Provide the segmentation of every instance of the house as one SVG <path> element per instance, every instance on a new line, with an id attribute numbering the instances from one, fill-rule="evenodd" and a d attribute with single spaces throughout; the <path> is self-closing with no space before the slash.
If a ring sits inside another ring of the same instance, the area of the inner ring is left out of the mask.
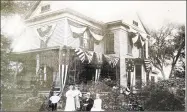
<path id="1" fill-rule="evenodd" d="M 53 82 L 55 82 L 55 87 L 57 91 L 62 90 L 66 84 L 78 84 L 83 82 L 86 83 L 91 80 L 96 82 L 105 78 L 109 78 L 113 80 L 119 80 L 120 85 L 124 87 L 133 87 L 133 92 L 139 89 L 150 80 L 155 81 L 157 75 L 152 74 L 150 71 L 150 64 L 148 52 L 148 44 L 149 34 L 140 18 L 137 15 L 129 19 L 121 19 L 121 18 L 105 22 L 91 18 L 76 11 L 63 4 L 58 4 L 61 2 L 41 1 L 37 1 L 25 17 L 25 22 L 27 27 L 20 37 L 14 44 L 14 52 L 20 56 L 23 55 L 31 55 L 27 59 L 36 65 L 29 68 L 36 71 L 34 74 L 27 69 L 22 77 L 30 77 L 30 83 L 28 80 L 28 89 L 32 80 L 32 76 L 38 76 L 38 79 L 44 87 L 43 90 L 48 90 Z"/>

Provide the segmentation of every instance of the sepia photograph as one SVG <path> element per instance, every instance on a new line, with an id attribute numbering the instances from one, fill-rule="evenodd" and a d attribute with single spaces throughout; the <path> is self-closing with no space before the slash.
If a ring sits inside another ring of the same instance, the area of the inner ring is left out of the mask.
<path id="1" fill-rule="evenodd" d="M 186 94 L 186 88 L 185 84 L 186 80 L 185 69 L 186 61 L 185 55 L 186 9 L 186 1 L 45 1 L 41 0 L 35 1 L 1 0 L 1 7 L 1 84 L 0 111 L 97 111 L 187 111 Z"/>

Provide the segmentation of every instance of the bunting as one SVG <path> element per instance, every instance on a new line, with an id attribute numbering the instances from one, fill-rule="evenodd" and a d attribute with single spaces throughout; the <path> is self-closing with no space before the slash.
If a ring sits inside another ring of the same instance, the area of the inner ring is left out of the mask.
<path id="1" fill-rule="evenodd" d="M 78 28 L 74 26 L 70 25 L 70 28 L 72 32 L 78 34 L 82 34 L 86 31 L 87 27 Z"/>
<path id="2" fill-rule="evenodd" d="M 130 35 L 132 36 L 132 40 L 133 44 L 135 44 L 138 48 L 142 47 L 145 43 L 145 39 L 146 40 L 148 35 L 145 33 L 140 33 L 132 28 L 131 28 L 129 32 L 129 33 L 133 33 L 135 35 Z"/>
<path id="3" fill-rule="evenodd" d="M 145 69 L 148 73 L 151 69 L 151 63 L 150 59 L 144 59 Z"/>
<path id="4" fill-rule="evenodd" d="M 45 42 L 47 41 L 54 31 L 54 30 L 56 26 L 56 24 L 50 24 L 52 25 L 47 25 L 41 26 L 41 27 L 36 29 L 38 37 L 39 37 L 39 39 Z"/>
<path id="5" fill-rule="evenodd" d="M 95 40 L 100 41 L 103 39 L 103 36 L 96 34 L 90 30 L 89 30 L 91 34 L 94 38 Z"/>
<path id="6" fill-rule="evenodd" d="M 116 66 L 119 60 L 119 58 L 110 56 L 104 55 L 107 61 L 111 66 L 113 68 Z"/>
<path id="7" fill-rule="evenodd" d="M 82 63 L 85 61 L 86 57 L 86 52 L 85 52 L 80 48 L 76 48 L 75 51 L 76 55 L 78 56 Z"/>
<path id="8" fill-rule="evenodd" d="M 88 51 L 84 53 L 86 54 L 88 60 L 88 64 L 89 62 L 90 64 L 93 59 L 94 52 L 92 51 Z"/>

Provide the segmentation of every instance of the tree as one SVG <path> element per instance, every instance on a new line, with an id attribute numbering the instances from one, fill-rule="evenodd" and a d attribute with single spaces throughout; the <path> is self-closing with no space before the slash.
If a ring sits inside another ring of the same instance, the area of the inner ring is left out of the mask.
<path id="1" fill-rule="evenodd" d="M 179 59 L 179 57 L 184 56 L 183 49 L 184 51 L 185 43 L 185 27 L 182 25 L 176 26 L 172 24 L 167 24 L 169 25 L 164 26 L 160 29 L 157 31 L 152 31 L 151 34 L 152 35 L 150 39 L 151 40 L 150 42 L 151 44 L 149 48 L 150 57 L 153 64 L 157 69 L 161 71 L 163 77 L 165 80 L 164 66 L 167 66 L 171 64 L 171 69 L 170 76 L 172 75 L 174 70 L 175 66 Z"/>
<path id="2" fill-rule="evenodd" d="M 12 62 L 12 53 L 10 48 L 11 42 L 10 38 L 5 34 L 4 33 L 3 35 L 1 31 L 1 92 L 2 93 L 1 98 L 1 102 L 2 106 L 1 107 L 0 105 L 1 111 L 3 106 L 3 110 L 10 110 L 14 108 L 14 104 L 17 103 L 13 101 L 15 101 L 16 91 L 17 85 L 14 83 L 15 79 L 16 78 L 12 78 L 15 76 L 15 72 L 16 72 L 13 67 L 15 67 Z M 24 14 L 30 7 L 33 2 L 27 1 L 1 1 L 1 16 L 3 19 L 7 19 L 7 17 L 11 17 L 15 14 L 25 15 Z M 3 27 L 1 27 L 1 29 L 2 31 Z"/>
<path id="3" fill-rule="evenodd" d="M 1 16 L 8 16 L 16 14 L 24 15 L 26 11 L 27 12 L 33 4 L 35 2 L 31 1 L 18 1 L 4 0 L 6 1 L 1 1 Z"/>
<path id="4" fill-rule="evenodd" d="M 13 94 L 15 89 L 15 86 L 13 82 L 13 77 L 12 79 L 13 75 L 14 75 L 12 69 L 11 71 L 10 63 L 10 59 L 9 59 L 11 51 L 10 46 L 10 40 L 3 35 L 1 35 L 1 90 L 2 94 L 1 98 L 1 102 L 3 102 L 2 106 L 5 106 L 5 108 L 10 108 L 14 105 L 11 104 L 11 100 L 10 96 L 7 96 L 7 94 Z M 5 103 L 6 105 L 6 106 L 4 105 Z"/>

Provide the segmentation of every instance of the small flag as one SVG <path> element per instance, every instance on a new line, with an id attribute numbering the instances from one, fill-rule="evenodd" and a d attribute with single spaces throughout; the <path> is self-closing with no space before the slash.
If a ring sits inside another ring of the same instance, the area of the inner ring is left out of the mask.
<path id="1" fill-rule="evenodd" d="M 128 95 L 130 94 L 130 89 L 127 87 L 125 90 L 125 94 Z"/>

